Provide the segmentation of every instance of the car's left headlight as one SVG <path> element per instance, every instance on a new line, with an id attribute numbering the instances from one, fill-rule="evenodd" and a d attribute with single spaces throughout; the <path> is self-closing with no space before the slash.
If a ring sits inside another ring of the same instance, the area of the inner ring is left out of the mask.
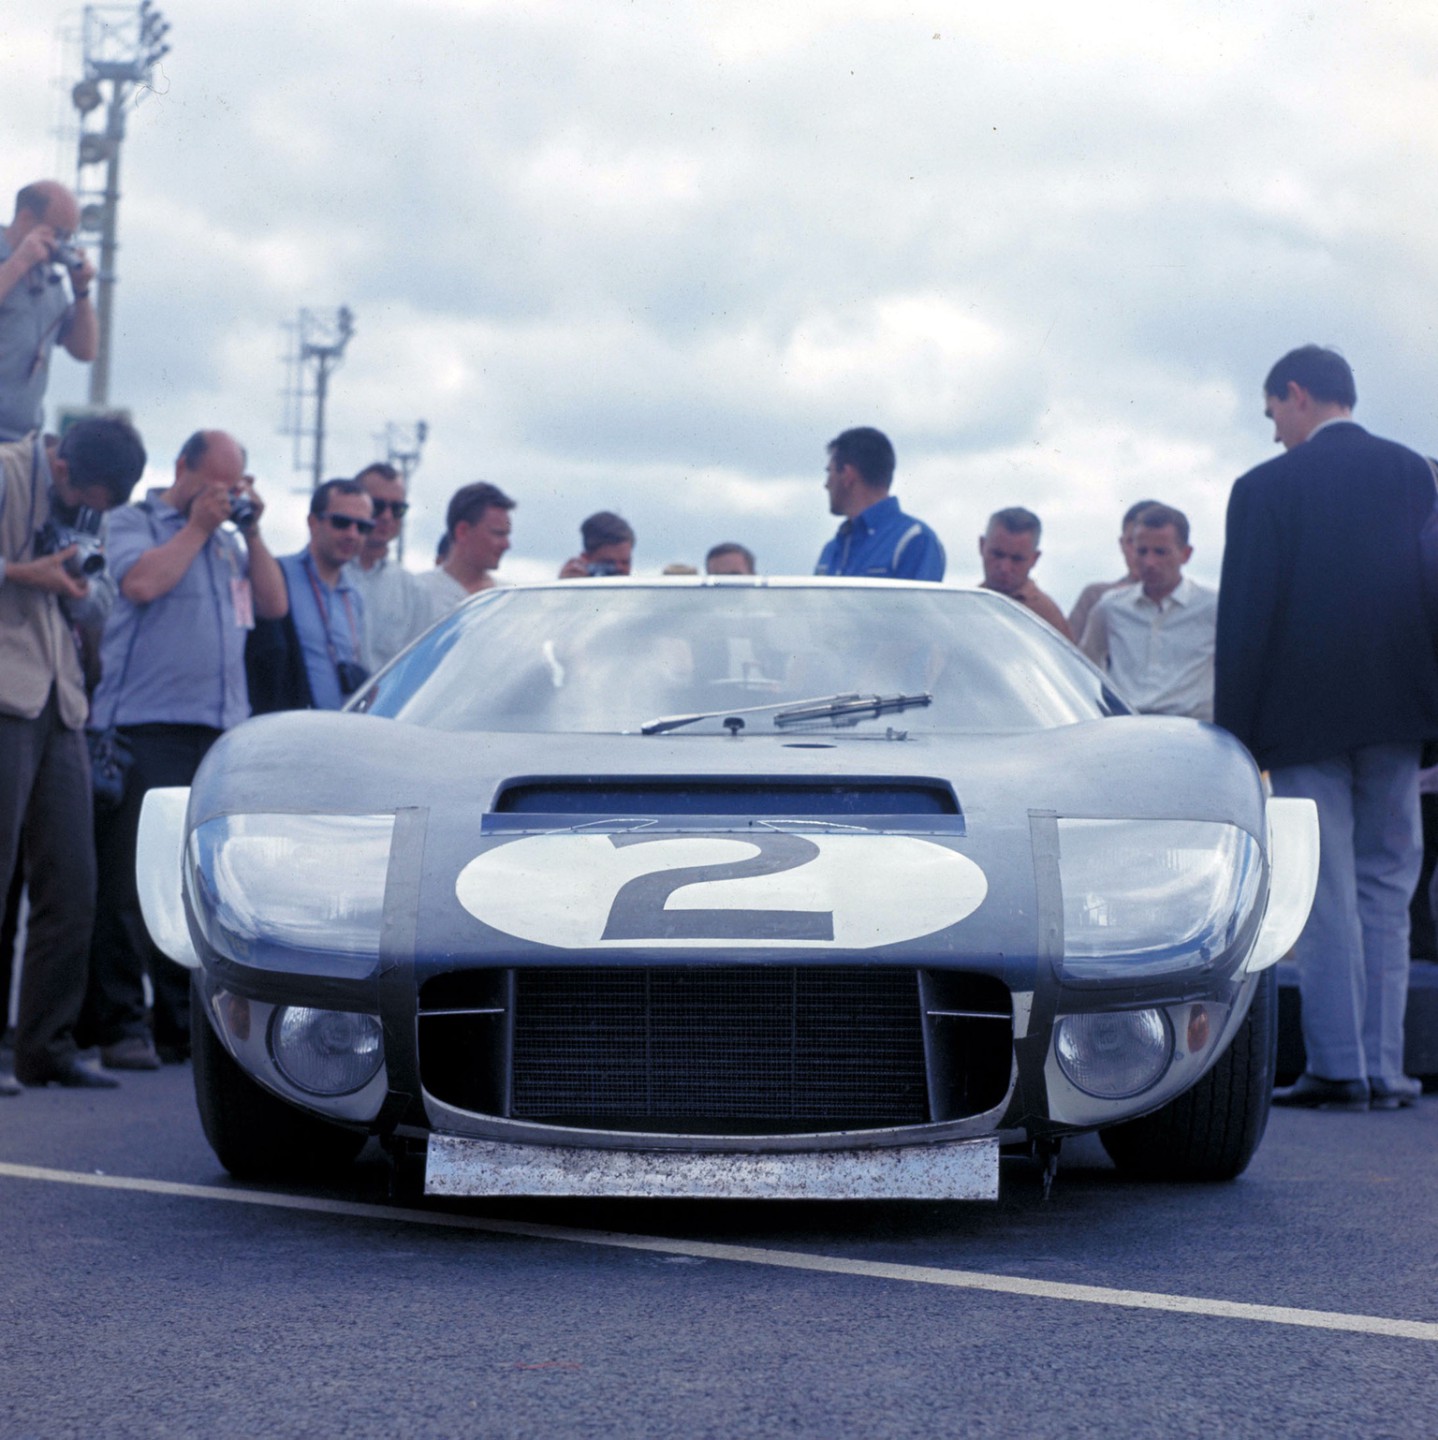
<path id="1" fill-rule="evenodd" d="M 222 816 L 203 822 L 191 835 L 187 852 L 186 876 L 192 908 L 207 939 L 222 954 L 238 963 L 265 965 L 268 952 L 281 951 L 287 964 L 306 953 L 332 960 L 352 956 L 363 973 L 378 957 L 394 815 L 312 815 L 261 813 Z"/>
<path id="2" fill-rule="evenodd" d="M 1060 819 L 1058 825 L 1064 912 L 1064 978 L 1079 981 L 1112 981 L 1154 978 L 1209 968 L 1231 949 L 1252 917 L 1261 892 L 1262 854 L 1256 839 L 1237 826 L 1212 821 L 1148 821 Z"/>

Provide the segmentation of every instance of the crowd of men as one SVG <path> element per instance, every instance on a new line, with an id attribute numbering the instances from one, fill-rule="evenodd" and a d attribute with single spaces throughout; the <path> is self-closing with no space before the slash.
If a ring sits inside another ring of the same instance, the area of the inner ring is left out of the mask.
<path id="1" fill-rule="evenodd" d="M 141 801 L 151 787 L 188 784 L 217 738 L 253 713 L 302 708 L 336 709 L 409 642 L 467 598 L 492 586 L 512 539 L 515 501 L 491 482 L 466 483 L 451 496 L 435 566 L 414 574 L 391 556 L 409 505 L 403 475 L 385 462 L 319 485 L 311 497 L 307 544 L 294 555 L 273 556 L 262 534 L 264 508 L 239 441 L 221 430 L 199 429 L 181 445 L 168 483 L 131 502 L 147 457 L 135 428 L 115 416 L 80 419 L 57 440 L 40 429 L 49 359 L 56 343 L 84 362 L 96 349 L 89 260 L 74 247 L 75 197 L 50 180 L 23 188 L 0 240 L 0 877 L 13 911 L 22 879 L 29 891 L 28 929 L 16 1017 L 13 1076 L 0 1068 L 0 1094 L 21 1094 L 25 1085 L 115 1086 L 113 1071 L 149 1069 L 189 1056 L 187 977 L 162 959 L 145 931 L 136 890 L 135 853 Z M 1262 389 L 1283 455 L 1241 476 L 1232 489 L 1221 588 L 1214 592 L 1182 574 L 1193 552 L 1186 515 L 1154 499 L 1130 506 L 1118 535 L 1125 573 L 1086 587 L 1068 616 L 1033 581 L 1043 531 L 1038 515 L 1018 505 L 995 511 L 977 542 L 984 587 L 1023 607 L 1085 653 L 1139 712 L 1215 720 L 1246 744 L 1278 793 L 1316 801 L 1323 842 L 1319 896 L 1298 948 L 1308 1071 L 1275 1101 L 1320 1109 L 1398 1108 L 1413 1103 L 1419 1086 L 1403 1073 L 1403 1013 L 1408 971 L 1408 905 L 1421 863 L 1417 792 L 1421 745 L 1438 739 L 1438 659 L 1432 643 L 1438 576 L 1428 577 L 1418 537 L 1434 508 L 1435 472 L 1419 454 L 1369 435 L 1351 420 L 1356 394 L 1349 365 L 1335 352 L 1307 345 L 1277 362 Z M 825 490 L 840 527 L 818 557 L 815 574 L 943 581 L 947 556 L 932 528 L 902 510 L 893 492 L 896 452 L 882 431 L 859 426 L 828 442 Z M 621 515 L 603 510 L 582 522 L 580 550 L 559 569 L 563 579 L 630 575 L 637 536 Z M 705 556 L 708 575 L 756 574 L 752 550 L 724 540 Z M 0 994 L 8 995 L 13 912 L 0 935 Z"/>

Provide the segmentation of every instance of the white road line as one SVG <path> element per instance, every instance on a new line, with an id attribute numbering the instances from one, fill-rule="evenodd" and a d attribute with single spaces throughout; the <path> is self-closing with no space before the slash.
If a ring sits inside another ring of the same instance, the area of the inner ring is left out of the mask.
<path id="1" fill-rule="evenodd" d="M 0 1162 L 0 1177 L 163 1196 L 204 1200 L 387 1222 L 462 1229 L 547 1240 L 795 1270 L 870 1278 L 1132 1309 L 1438 1342 L 1438 1323 L 1036 1280 L 1004 1275 L 854 1259 L 728 1244 L 606 1232 L 268 1192 L 67 1171 Z"/>

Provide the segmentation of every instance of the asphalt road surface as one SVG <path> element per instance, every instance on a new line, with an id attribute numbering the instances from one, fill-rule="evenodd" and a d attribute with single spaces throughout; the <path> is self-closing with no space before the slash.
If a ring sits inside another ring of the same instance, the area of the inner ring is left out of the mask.
<path id="1" fill-rule="evenodd" d="M 367 1150 L 341 1190 L 258 1189 L 229 1181 L 203 1142 L 186 1067 L 127 1077 L 118 1092 L 35 1091 L 0 1103 L 0 1432 L 4 1437 L 325 1436 L 920 1436 L 1418 1436 L 1438 1431 L 1438 1094 L 1406 1112 L 1367 1115 L 1278 1113 L 1247 1176 L 1226 1186 L 1148 1186 L 1119 1180 L 1090 1140 L 1069 1148 L 1048 1202 L 1032 1165 L 1006 1162 L 998 1204 L 528 1203 L 391 1206 L 382 1157 Z"/>

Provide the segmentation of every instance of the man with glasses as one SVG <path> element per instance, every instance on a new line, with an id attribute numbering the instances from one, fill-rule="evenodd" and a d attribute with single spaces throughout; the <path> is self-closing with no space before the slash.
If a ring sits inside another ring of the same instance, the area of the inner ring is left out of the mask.
<path id="1" fill-rule="evenodd" d="M 311 540 L 302 552 L 279 559 L 288 594 L 288 612 L 282 620 L 257 625 L 248 645 L 246 659 L 252 708 L 256 714 L 296 708 L 339 709 L 369 676 L 364 663 L 364 602 L 347 569 L 375 528 L 372 502 L 364 487 L 352 479 L 330 479 L 312 493 L 308 524 Z"/>
<path id="2" fill-rule="evenodd" d="M 90 955 L 90 980 L 78 1033 L 84 1045 L 97 1045 L 107 1069 L 155 1070 L 164 1058 L 177 1062 L 189 1054 L 188 976 L 155 948 L 143 923 L 136 886 L 136 848 L 143 797 L 152 788 L 189 785 L 214 741 L 251 714 L 244 667 L 245 644 L 254 619 L 283 617 L 287 607 L 284 577 L 259 532 L 264 505 L 252 486 L 242 445 L 223 430 L 200 430 L 188 437 L 176 458 L 172 483 L 111 514 L 107 549 L 118 592 L 101 644 L 101 679 L 91 707 L 90 729 L 115 728 L 133 758 L 118 805 L 97 807 L 94 830 L 99 870 L 98 910 Z M 148 970 L 155 1000 L 148 1024 L 142 983 Z"/>
<path id="3" fill-rule="evenodd" d="M 80 215 L 74 194 L 53 179 L 26 186 L 17 193 L 14 219 L 0 234 L 0 441 L 18 440 L 40 427 L 51 352 L 56 342 L 74 358 L 86 364 L 94 359 L 98 349 L 98 321 L 90 296 L 94 265 L 70 241 Z M 67 296 L 60 271 L 67 273 L 71 295 Z"/>
<path id="4" fill-rule="evenodd" d="M 388 555 L 390 544 L 397 539 L 408 507 L 405 483 L 398 470 L 385 462 L 375 462 L 354 477 L 370 497 L 373 506 L 374 530 L 366 537 L 355 562 L 349 567 L 348 578 L 363 598 L 365 623 L 365 664 L 372 669 L 380 668 L 428 626 L 432 617 L 430 599 L 417 584 L 417 577 Z"/>

